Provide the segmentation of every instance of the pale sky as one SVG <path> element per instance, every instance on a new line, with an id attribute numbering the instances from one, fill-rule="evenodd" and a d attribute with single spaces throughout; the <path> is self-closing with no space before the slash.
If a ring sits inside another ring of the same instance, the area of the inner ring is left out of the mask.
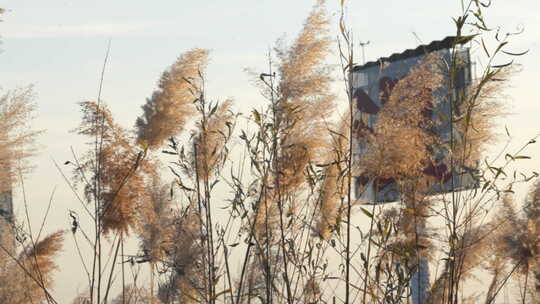
<path id="1" fill-rule="evenodd" d="M 54 0 L 0 0 L 0 7 L 7 9 L 0 27 L 1 43 L 0 64 L 0 88 L 4 90 L 34 84 L 38 109 L 34 127 L 48 131 L 40 138 L 41 152 L 33 161 L 38 166 L 25 182 L 34 225 L 39 225 L 52 190 L 57 187 L 52 210 L 46 225 L 48 231 L 69 228 L 67 209 L 80 209 L 68 187 L 52 163 L 51 157 L 62 163 L 70 158 L 70 146 L 79 152 L 85 151 L 84 140 L 68 131 L 77 126 L 81 116 L 76 102 L 96 98 L 101 68 L 108 42 L 111 38 L 111 52 L 106 71 L 102 96 L 108 103 L 118 121 L 129 128 L 141 112 L 140 107 L 151 94 L 161 73 L 183 52 L 194 47 L 211 48 L 211 63 L 207 72 L 210 96 L 216 99 L 234 98 L 240 111 L 246 113 L 253 107 L 260 107 L 264 100 L 250 82 L 243 68 L 265 69 L 266 54 L 277 38 L 285 35 L 290 42 L 298 32 L 314 1 L 302 0 L 218 0 L 196 1 L 174 0 L 151 1 L 145 0 L 88 0 L 82 1 Z M 424 44 L 455 33 L 451 18 L 460 12 L 460 0 L 370 1 L 348 0 L 348 21 L 357 41 L 371 41 L 366 50 L 367 61 L 416 47 L 418 43 L 415 33 Z M 540 132 L 540 102 L 538 96 L 538 72 L 540 68 L 540 2 L 536 0 L 493 1 L 493 7 L 486 12 L 487 24 L 509 30 L 524 26 L 525 32 L 515 38 L 515 51 L 530 49 L 528 54 L 515 60 L 523 66 L 523 72 L 516 76 L 509 91 L 508 109 L 512 113 L 501 125 L 501 134 L 505 124 L 514 138 L 511 147 L 517 147 Z M 71 238 L 68 234 L 65 249 L 60 262 L 62 269 L 57 275 L 56 296 L 65 304 L 86 287 Z M 524 161 L 519 168 L 530 171 L 540 169 L 540 143 L 526 152 L 536 159 Z M 340 0 L 330 0 L 327 5 L 333 20 L 332 35 L 337 37 L 336 24 Z M 18 196 L 14 203 L 21 218 L 24 211 Z M 480 61 L 481 52 L 475 48 L 472 59 Z M 336 58 L 329 58 L 329 64 L 337 64 Z"/>

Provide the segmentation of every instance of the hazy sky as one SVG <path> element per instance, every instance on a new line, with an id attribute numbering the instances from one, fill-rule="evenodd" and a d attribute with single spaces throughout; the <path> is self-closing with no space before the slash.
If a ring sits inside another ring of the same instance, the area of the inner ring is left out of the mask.
<path id="1" fill-rule="evenodd" d="M 285 35 L 290 42 L 297 34 L 314 1 L 302 0 L 214 0 L 200 1 L 166 0 L 159 1 L 125 0 L 87 0 L 83 1 L 51 0 L 0 0 L 0 7 L 8 9 L 1 24 L 0 86 L 3 90 L 34 84 L 39 108 L 34 126 L 48 131 L 40 140 L 41 154 L 34 159 L 38 169 L 26 180 L 27 197 L 32 209 L 32 219 L 38 226 L 52 191 L 56 186 L 53 208 L 47 223 L 48 231 L 68 228 L 67 209 L 80 209 L 68 187 L 52 163 L 52 157 L 61 163 L 71 158 L 70 146 L 79 152 L 84 151 L 84 140 L 69 132 L 81 120 L 77 102 L 97 98 L 100 71 L 109 39 L 111 43 L 111 52 L 105 75 L 103 95 L 120 123 L 131 128 L 146 97 L 150 96 L 162 71 L 173 62 L 180 53 L 194 47 L 210 48 L 212 59 L 208 70 L 209 94 L 216 99 L 235 98 L 240 111 L 246 112 L 252 107 L 259 107 L 264 101 L 250 82 L 243 68 L 250 67 L 263 71 L 266 65 L 266 54 L 277 38 Z M 365 52 L 368 61 L 418 45 L 414 32 L 424 44 L 455 33 L 451 18 L 460 12 L 460 0 L 370 1 L 349 0 L 347 15 L 357 41 L 371 41 Z M 531 49 L 527 55 L 516 59 L 523 67 L 523 72 L 516 77 L 509 92 L 508 109 L 512 114 L 502 123 L 501 134 L 505 123 L 513 136 L 514 148 L 540 132 L 540 101 L 538 97 L 538 79 L 540 67 L 540 2 L 536 0 L 494 1 L 493 7 L 486 12 L 488 25 L 508 30 L 525 27 L 524 33 L 515 38 L 516 51 Z M 63 303 L 85 288 L 85 282 L 75 254 L 72 240 L 68 236 L 55 292 Z M 534 146 L 527 152 L 538 159 L 525 161 L 519 168 L 530 170 L 540 169 L 540 147 Z M 332 0 L 327 6 L 334 22 L 332 32 L 335 37 L 339 0 Z M 481 53 L 475 47 L 472 58 L 481 63 Z M 20 216 L 23 209 L 18 198 L 15 207 Z M 336 64 L 335 58 L 330 58 L 329 63 Z"/>

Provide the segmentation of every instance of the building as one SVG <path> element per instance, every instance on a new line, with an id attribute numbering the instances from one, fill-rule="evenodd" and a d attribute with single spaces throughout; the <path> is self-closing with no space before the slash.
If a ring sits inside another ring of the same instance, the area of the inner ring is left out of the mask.
<path id="1" fill-rule="evenodd" d="M 448 118 L 454 116 L 456 110 L 453 106 L 459 95 L 466 91 L 472 82 L 469 48 L 464 45 L 470 40 L 466 39 L 458 40 L 454 37 L 446 37 L 444 40 L 437 41 L 385 57 L 353 68 L 352 79 L 354 110 L 354 124 L 356 128 L 372 131 L 378 120 L 378 114 L 390 97 L 392 90 L 401 79 L 408 75 L 412 68 L 420 63 L 430 54 L 435 54 L 446 67 L 458 66 L 451 71 L 443 71 L 443 85 L 432 93 L 433 98 L 431 108 L 426 108 L 425 114 L 434 124 L 433 130 L 441 142 L 448 142 L 457 138 L 454 126 Z M 437 181 L 431 184 L 428 193 L 444 193 L 478 187 L 478 182 L 474 177 L 475 168 L 464 166 L 450 170 L 448 149 L 437 149 L 429 158 L 435 160 L 426 165 L 422 173 Z M 357 199 L 364 199 L 368 203 L 380 203 L 398 201 L 400 195 L 398 186 L 394 178 L 369 178 L 365 176 L 355 176 L 355 191 Z M 353 139 L 353 157 L 360 159 L 368 147 L 365 139 L 360 136 Z M 453 85 L 449 84 L 453 76 Z"/>
<path id="2" fill-rule="evenodd" d="M 13 230 L 13 208 L 12 193 L 11 189 L 8 190 L 0 191 L 0 244 L 3 248 L 0 251 L 0 258 L 5 255 L 4 249 L 10 251 L 13 255 L 15 247 L 15 240 Z"/>

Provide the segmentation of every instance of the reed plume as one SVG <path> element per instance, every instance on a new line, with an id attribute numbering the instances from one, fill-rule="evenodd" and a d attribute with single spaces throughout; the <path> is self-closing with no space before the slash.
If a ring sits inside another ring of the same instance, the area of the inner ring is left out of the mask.
<path id="1" fill-rule="evenodd" d="M 37 105 L 33 104 L 34 94 L 32 86 L 13 90 L 4 93 L 0 97 L 0 192 L 10 189 L 19 174 L 28 172 L 31 168 L 27 161 L 27 158 L 35 154 L 35 149 L 34 144 L 37 136 L 43 132 L 30 129 L 30 122 L 32 119 Z"/>
<path id="2" fill-rule="evenodd" d="M 427 149 L 434 141 L 433 135 L 427 131 L 432 122 L 426 118 L 424 112 L 433 106 L 433 92 L 442 85 L 442 75 L 437 65 L 438 57 L 434 55 L 430 55 L 419 64 L 411 69 L 410 73 L 396 84 L 391 93 L 388 101 L 379 113 L 378 120 L 374 127 L 373 133 L 365 132 L 363 136 L 367 137 L 368 145 L 366 153 L 362 156 L 361 167 L 366 169 L 367 175 L 371 177 L 391 178 L 395 179 L 417 177 L 425 167 L 426 156 L 430 154 Z"/>
<path id="3" fill-rule="evenodd" d="M 327 241 L 340 222 L 339 216 L 342 212 L 341 207 L 341 203 L 347 192 L 347 188 L 346 177 L 344 173 L 345 165 L 348 158 L 349 148 L 349 139 L 347 135 L 350 127 L 350 122 L 349 111 L 342 118 L 336 132 L 332 131 L 331 138 L 329 142 L 328 153 L 331 156 L 326 159 L 328 165 L 324 170 L 324 174 L 322 184 L 319 193 L 318 207 L 320 209 L 317 215 L 318 217 L 315 230 L 316 234 Z"/>
<path id="4" fill-rule="evenodd" d="M 197 175 L 201 181 L 207 180 L 216 174 L 219 169 L 223 166 L 226 156 L 225 146 L 230 137 L 232 130 L 233 120 L 235 116 L 231 110 L 232 100 L 228 100 L 216 106 L 214 110 L 210 112 L 204 123 L 200 120 L 197 124 L 197 129 L 193 144 L 198 151 L 192 151 L 193 173 Z"/>
<path id="5" fill-rule="evenodd" d="M 29 271 L 36 277 L 42 276 L 44 285 L 49 287 L 52 282 L 50 275 L 54 270 L 58 269 L 58 267 L 54 261 L 55 256 L 60 253 L 64 239 L 64 231 L 59 231 L 49 235 L 25 251 L 21 258 L 24 261 L 23 264 L 30 265 Z"/>
<path id="6" fill-rule="evenodd" d="M 83 171 L 90 171 L 99 188 L 93 183 L 85 183 L 85 193 L 88 199 L 92 200 L 95 194 L 98 197 L 102 228 L 104 233 L 112 231 L 121 232 L 127 235 L 131 229 L 138 228 L 140 218 L 137 214 L 149 200 L 145 180 L 145 173 L 153 172 L 155 168 L 154 163 L 144 156 L 144 151 L 138 150 L 134 144 L 134 140 L 124 128 L 116 124 L 108 107 L 104 104 L 98 105 L 94 100 L 80 103 L 83 114 L 83 118 L 80 127 L 75 130 L 80 134 L 92 137 L 99 136 L 99 147 L 97 151 L 90 151 L 83 158 L 82 168 L 76 168 L 75 175 L 80 181 L 84 182 Z"/>
<path id="7" fill-rule="evenodd" d="M 510 79 L 518 73 L 519 69 L 512 67 L 508 67 L 498 70 L 494 77 L 484 82 L 475 81 L 467 90 L 467 95 L 463 97 L 463 101 L 459 106 L 459 113 L 456 118 L 455 129 L 460 136 L 456 141 L 453 152 L 456 158 L 462 160 L 463 164 L 472 167 L 476 167 L 476 162 L 480 161 L 486 149 L 496 143 L 497 135 L 495 131 L 497 119 L 502 117 L 507 114 L 504 101 L 509 98 L 504 94 L 510 85 Z"/>
<path id="8" fill-rule="evenodd" d="M 173 240 L 174 225 L 171 202 L 172 198 L 169 194 L 169 186 L 163 184 L 160 178 L 157 174 L 152 174 L 151 180 L 147 186 L 150 200 L 143 208 L 146 209 L 141 214 L 143 218 L 141 218 L 141 225 L 139 233 L 140 247 L 143 253 L 141 258 L 143 262 L 148 262 L 150 267 L 150 288 L 149 293 L 152 297 L 155 296 L 154 290 L 156 265 L 164 260 L 166 256 L 174 245 Z M 150 303 L 157 303 L 155 301 Z"/>
<path id="9" fill-rule="evenodd" d="M 509 228 L 502 238 L 503 248 L 516 266 L 525 277 L 527 282 L 530 275 L 536 299 L 540 299 L 540 182 L 536 181 L 532 187 L 524 203 L 524 214 L 516 220 L 516 223 Z"/>
<path id="10" fill-rule="evenodd" d="M 162 260 L 168 250 L 173 246 L 172 241 L 173 225 L 174 223 L 172 214 L 173 210 L 171 205 L 172 199 L 169 194 L 169 186 L 164 184 L 157 175 L 153 175 L 150 185 L 147 185 L 149 193 L 149 203 L 145 206 L 146 210 L 142 215 L 145 219 L 141 219 L 142 224 L 140 233 L 141 247 L 145 256 L 150 262 L 154 263 Z"/>
<path id="11" fill-rule="evenodd" d="M 181 55 L 173 65 L 162 74 L 157 89 L 142 107 L 144 113 L 136 120 L 136 127 L 138 134 L 138 141 L 142 141 L 146 143 L 150 149 L 158 149 L 169 138 L 176 135 L 184 129 L 186 123 L 195 110 L 193 102 L 199 96 L 193 92 L 193 86 L 200 86 L 199 80 L 199 74 L 207 67 L 209 50 L 199 49 L 195 48 Z"/>
<path id="12" fill-rule="evenodd" d="M 540 299 L 540 235 L 539 231 L 540 223 L 540 182 L 536 181 L 532 186 L 529 193 L 524 202 L 523 213 L 519 212 L 511 194 L 507 193 L 500 199 L 496 214 L 489 226 L 492 232 L 489 234 L 483 233 L 491 250 L 484 250 L 486 261 L 485 267 L 493 276 L 486 297 L 486 303 L 495 300 L 501 286 L 505 284 L 506 276 L 512 274 L 516 269 L 521 278 L 525 278 L 524 291 L 522 292 L 523 302 L 526 302 L 527 295 L 531 294 L 528 298 Z M 508 266 L 512 266 L 512 271 L 508 271 Z M 531 291 L 530 285 L 534 286 Z"/>
<path id="13" fill-rule="evenodd" d="M 161 301 L 167 303 L 178 301 L 181 303 L 197 303 L 207 297 L 205 293 L 207 281 L 204 265 L 204 248 L 199 241 L 201 238 L 201 220 L 193 204 L 183 210 L 174 218 L 172 236 L 173 246 L 167 251 L 167 255 L 164 258 L 164 263 L 168 268 L 167 277 L 167 281 L 159 287 L 158 295 Z"/>
<path id="14" fill-rule="evenodd" d="M 290 48 L 276 47 L 279 63 L 278 68 L 280 79 L 277 90 L 279 94 L 277 105 L 277 123 L 282 131 L 277 171 L 281 174 L 280 183 L 284 193 L 298 189 L 305 179 L 304 172 L 305 167 L 309 162 L 320 160 L 325 141 L 327 137 L 325 119 L 330 116 L 334 108 L 335 95 L 331 93 L 331 79 L 329 68 L 324 64 L 325 57 L 330 54 L 331 41 L 328 35 L 329 20 L 324 9 L 324 1 L 318 1 L 305 22 L 302 30 Z"/>
<path id="15" fill-rule="evenodd" d="M 431 154 L 430 150 L 436 142 L 435 137 L 431 131 L 434 125 L 431 117 L 427 115 L 435 104 L 433 94 L 438 88 L 442 86 L 443 76 L 439 67 L 440 59 L 436 54 L 427 55 L 420 63 L 413 67 L 405 77 L 399 80 L 390 93 L 388 99 L 378 114 L 378 120 L 372 129 L 363 129 L 359 135 L 367 144 L 358 165 L 363 169 L 362 174 L 370 180 L 385 179 L 394 180 L 399 184 L 402 202 L 404 211 L 398 222 L 399 238 L 391 244 L 390 248 L 404 248 L 405 255 L 398 255 L 397 258 L 404 260 L 411 269 L 410 290 L 413 303 L 426 300 L 429 281 L 429 263 L 431 242 L 426 220 L 431 200 L 425 195 L 427 180 L 423 173 Z"/>
<path id="16" fill-rule="evenodd" d="M 501 220 L 507 221 L 511 224 L 502 236 L 502 240 L 501 249 L 505 251 L 514 263 L 518 263 L 522 266 L 518 268 L 524 273 L 528 272 L 528 267 L 535 257 L 534 251 L 538 248 L 538 234 L 531 234 L 528 232 L 534 232 L 533 227 L 534 221 L 526 216 L 516 216 L 517 212 L 512 201 L 508 199 L 503 208 L 508 209 L 508 212 L 514 214 L 514 216 Z"/>
<path id="17" fill-rule="evenodd" d="M 4 267 L 0 268 L 0 278 L 2 282 L 0 285 L 0 303 L 6 303 L 19 304 L 45 301 L 47 297 L 45 293 L 45 289 L 49 289 L 52 285 L 53 281 L 52 275 L 54 270 L 59 269 L 53 259 L 61 252 L 63 240 L 63 232 L 59 231 L 49 235 L 42 240 L 35 244 L 35 246 L 30 246 L 21 253 L 15 262 L 12 258 Z"/>

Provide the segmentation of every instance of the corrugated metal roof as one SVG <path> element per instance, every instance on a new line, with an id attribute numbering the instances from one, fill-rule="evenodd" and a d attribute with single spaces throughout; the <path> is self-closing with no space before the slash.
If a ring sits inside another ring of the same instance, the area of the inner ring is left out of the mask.
<path id="1" fill-rule="evenodd" d="M 363 65 L 354 66 L 353 70 L 354 72 L 362 70 L 373 66 L 377 66 L 381 64 L 381 62 L 391 62 L 424 55 L 431 52 L 451 48 L 456 45 L 462 45 L 468 42 L 473 38 L 472 36 L 460 37 L 458 40 L 456 36 L 449 36 L 441 40 L 437 40 L 430 43 L 426 45 L 420 45 L 415 49 L 409 49 L 401 53 L 395 53 L 387 57 L 381 57 L 376 61 L 372 61 L 368 62 Z"/>

